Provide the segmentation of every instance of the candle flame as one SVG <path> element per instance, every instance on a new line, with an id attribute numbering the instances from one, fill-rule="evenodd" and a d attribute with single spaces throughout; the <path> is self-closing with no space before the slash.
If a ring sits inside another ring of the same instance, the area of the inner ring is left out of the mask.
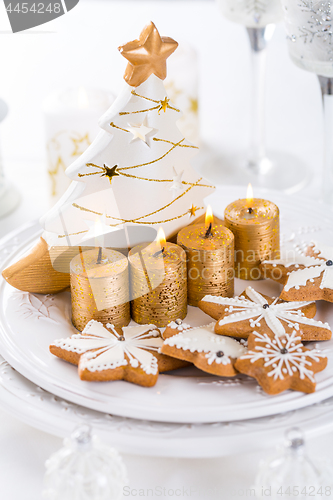
<path id="1" fill-rule="evenodd" d="M 166 239 L 164 231 L 162 227 L 160 227 L 157 234 L 157 242 L 160 244 L 161 248 L 164 248 L 166 244 Z"/>
<path id="2" fill-rule="evenodd" d="M 247 205 L 248 208 L 252 208 L 253 202 L 253 191 L 251 183 L 249 183 L 247 189 L 247 193 L 246 197 Z"/>
<path id="3" fill-rule="evenodd" d="M 81 109 L 88 108 L 89 106 L 89 102 L 88 95 L 86 89 L 82 86 L 80 86 L 78 90 L 78 107 Z"/>
<path id="4" fill-rule="evenodd" d="M 205 225 L 206 229 L 208 229 L 210 224 L 213 224 L 214 220 L 213 213 L 210 205 L 208 205 L 206 210 L 205 221 Z"/>

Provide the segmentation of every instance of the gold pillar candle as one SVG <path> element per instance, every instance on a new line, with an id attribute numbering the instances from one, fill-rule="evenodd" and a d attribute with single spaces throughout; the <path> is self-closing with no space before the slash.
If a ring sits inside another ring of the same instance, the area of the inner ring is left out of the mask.
<path id="1" fill-rule="evenodd" d="M 177 243 L 184 248 L 187 258 L 188 300 L 188 305 L 197 306 L 198 302 L 206 295 L 232 297 L 234 292 L 234 238 L 232 232 L 222 225 L 217 225 L 212 222 L 208 222 L 206 217 L 206 224 L 191 225 L 182 229 L 178 234 Z"/>
<path id="2" fill-rule="evenodd" d="M 156 241 L 149 244 L 139 244 L 129 252 L 131 295 L 133 299 L 131 303 L 131 314 L 134 321 L 140 324 L 147 324 L 152 323 L 158 327 L 165 327 L 168 323 L 177 319 L 185 319 L 187 312 L 187 290 L 186 267 L 186 258 L 184 250 L 176 244 Z"/>
<path id="3" fill-rule="evenodd" d="M 73 258 L 70 264 L 70 274 L 72 309 L 72 323 L 80 332 L 92 318 L 105 324 L 110 323 L 117 327 L 122 327 L 128 325 L 130 321 L 129 286 L 128 267 L 128 261 L 126 257 L 119 252 L 109 249 L 103 249 L 100 255 L 98 247 L 87 251 L 81 252 Z"/>
<path id="4" fill-rule="evenodd" d="M 242 279 L 249 280 L 255 280 L 262 279 L 261 273 L 259 267 L 261 261 L 267 259 L 275 259 L 279 257 L 280 247 L 279 222 L 279 209 L 275 204 L 267 200 L 250 198 L 238 200 L 228 205 L 225 210 L 225 225 L 233 232 L 235 239 L 235 276 Z"/>

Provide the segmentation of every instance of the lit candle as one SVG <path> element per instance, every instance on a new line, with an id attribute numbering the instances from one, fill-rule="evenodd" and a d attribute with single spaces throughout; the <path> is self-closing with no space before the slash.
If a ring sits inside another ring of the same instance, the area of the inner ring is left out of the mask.
<path id="1" fill-rule="evenodd" d="M 225 225 L 233 232 L 235 239 L 235 276 L 242 279 L 249 280 L 257 280 L 262 278 L 259 267 L 261 261 L 268 259 L 275 259 L 279 257 L 280 246 L 279 225 L 279 208 L 273 203 L 266 200 L 253 198 L 253 194 L 251 184 L 249 184 L 247 198 L 238 200 L 228 205 L 225 210 Z"/>
<path id="2" fill-rule="evenodd" d="M 89 146 L 100 130 L 98 123 L 99 118 L 108 108 L 112 104 L 114 97 L 111 93 L 98 89 L 80 87 L 58 91 L 48 96 L 44 103 L 44 116 L 46 135 L 49 179 L 51 196 L 50 200 L 52 205 L 58 200 L 68 187 L 71 181 L 65 174 L 65 169 L 79 157 Z"/>
<path id="3" fill-rule="evenodd" d="M 72 309 L 72 323 L 80 332 L 92 318 L 105 324 L 110 323 L 117 327 L 122 327 L 128 325 L 130 321 L 129 286 L 128 269 L 128 261 L 126 257 L 119 252 L 109 249 L 102 249 L 101 247 L 81 252 L 73 258 L 70 264 L 70 274 Z"/>
<path id="4" fill-rule="evenodd" d="M 233 297 L 234 287 L 234 238 L 232 232 L 222 225 L 215 225 L 210 207 L 208 207 L 206 213 L 205 224 L 197 225 L 191 225 L 184 228 L 178 233 L 177 242 L 185 250 L 187 258 L 188 294 L 188 305 L 197 306 L 198 302 L 206 295 L 211 295 L 229 297 Z"/>
<path id="5" fill-rule="evenodd" d="M 175 244 L 166 242 L 163 230 L 159 229 L 157 240 L 149 244 L 140 244 L 133 248 L 129 253 L 131 292 L 132 299 L 131 308 L 132 319 L 139 324 L 147 324 L 152 323 L 159 327 L 165 327 L 168 323 L 177 319 L 185 319 L 187 312 L 187 290 L 186 267 L 186 256 L 184 250 Z"/>

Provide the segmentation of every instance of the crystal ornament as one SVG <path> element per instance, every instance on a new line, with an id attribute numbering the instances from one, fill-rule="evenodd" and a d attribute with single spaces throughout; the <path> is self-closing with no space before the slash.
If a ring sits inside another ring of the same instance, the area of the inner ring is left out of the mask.
<path id="1" fill-rule="evenodd" d="M 81 425 L 75 429 L 70 438 L 64 439 L 64 447 L 52 455 L 46 462 L 46 471 L 44 479 L 44 485 L 43 498 L 50 500 L 117 500 L 122 498 L 123 488 L 127 480 L 127 475 L 125 467 L 120 456 L 116 450 L 100 443 L 96 436 L 92 436 L 90 425 Z"/>
<path id="2" fill-rule="evenodd" d="M 283 449 L 274 457 L 266 461 L 262 461 L 255 481 L 256 493 L 256 498 L 267 498 L 267 496 L 272 500 L 284 498 L 284 496 L 297 496 L 298 500 L 307 500 L 312 491 L 315 498 L 319 497 L 321 491 L 325 496 L 325 491 L 332 490 L 331 480 L 333 471 L 332 465 L 322 460 L 316 460 L 312 461 L 307 455 L 303 433 L 299 428 L 292 428 L 286 432 L 286 439 Z"/>

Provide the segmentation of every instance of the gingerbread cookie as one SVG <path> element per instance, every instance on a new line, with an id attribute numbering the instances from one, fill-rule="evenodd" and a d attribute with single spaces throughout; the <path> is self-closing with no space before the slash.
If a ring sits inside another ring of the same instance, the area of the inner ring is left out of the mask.
<path id="1" fill-rule="evenodd" d="M 164 332 L 166 339 L 161 349 L 161 352 L 181 360 L 185 360 L 190 362 L 203 371 L 212 374 L 222 376 L 235 376 L 237 372 L 234 367 L 235 360 L 247 351 L 246 347 L 242 343 L 228 337 L 221 336 L 214 333 L 214 323 L 205 326 L 190 328 L 187 327 L 183 328 L 181 324 L 174 322 L 169 324 Z"/>
<path id="2" fill-rule="evenodd" d="M 76 334 L 69 338 L 56 340 L 50 347 L 51 353 L 62 359 L 78 366 L 79 375 L 82 380 L 96 381 L 124 380 L 148 387 L 155 385 L 158 378 L 158 373 L 179 368 L 188 364 L 161 354 L 160 349 L 164 343 L 159 329 L 152 325 L 143 325 L 131 327 L 117 328 L 110 324 L 106 326 L 92 319 L 86 326 L 82 334 Z"/>
<path id="3" fill-rule="evenodd" d="M 329 324 L 312 319 L 316 313 L 316 306 L 314 302 L 286 302 L 278 298 L 271 298 L 258 292 L 251 287 L 247 287 L 245 291 L 238 297 L 232 298 L 209 296 L 204 297 L 197 305 L 207 314 L 218 320 L 215 327 L 215 332 L 222 335 L 227 335 L 238 338 L 247 338 L 255 330 L 260 333 L 270 333 L 280 335 L 295 329 L 304 341 L 330 340 L 332 333 Z"/>
<path id="4" fill-rule="evenodd" d="M 256 332 L 251 333 L 248 340 L 248 352 L 240 357 L 236 361 L 235 366 L 238 371 L 256 379 L 265 392 L 272 395 L 280 393 L 288 389 L 309 393 L 314 392 L 316 386 L 314 374 L 324 369 L 327 365 L 327 358 L 322 355 L 318 350 L 312 350 L 305 348 L 301 342 L 301 337 L 294 331 L 281 337 L 277 335 L 273 336 Z"/>
<path id="5" fill-rule="evenodd" d="M 269 260 L 262 262 L 261 267 L 266 276 L 285 285 L 281 294 L 281 298 L 287 300 L 325 300 L 333 303 L 333 247 L 321 244 L 311 243 L 310 245 L 305 244 L 300 247 L 295 247 L 294 255 L 275 260 Z"/>

